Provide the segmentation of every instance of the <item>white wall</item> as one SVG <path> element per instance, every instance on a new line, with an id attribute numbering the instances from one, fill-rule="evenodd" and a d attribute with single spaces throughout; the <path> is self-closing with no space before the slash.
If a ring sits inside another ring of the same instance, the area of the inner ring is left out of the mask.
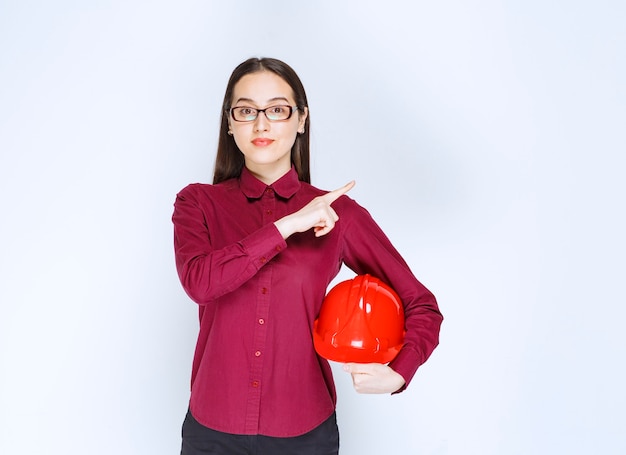
<path id="1" fill-rule="evenodd" d="M 196 308 L 181 291 L 174 269 L 170 217 L 175 193 L 188 182 L 210 180 L 221 99 L 231 69 L 249 56 L 273 56 L 286 60 L 298 71 L 308 91 L 312 117 L 313 183 L 330 190 L 355 177 L 354 197 L 372 212 L 423 282 L 437 294 L 445 319 L 440 346 L 404 394 L 393 396 L 357 396 L 344 372 L 336 369 L 343 454 L 626 454 L 624 309 L 626 101 L 626 5 L 618 1 L 571 1 L 309 2 L 1 1 L 0 13 L 0 454 L 177 454 L 180 426 L 186 408 L 191 357 L 197 329 Z"/>

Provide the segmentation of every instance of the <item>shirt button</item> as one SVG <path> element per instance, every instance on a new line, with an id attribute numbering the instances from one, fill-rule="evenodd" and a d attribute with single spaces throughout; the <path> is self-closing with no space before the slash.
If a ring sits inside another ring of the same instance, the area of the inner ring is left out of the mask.
<path id="1" fill-rule="evenodd" d="M 265 323 L 264 319 L 262 318 L 261 317 L 258 321 L 259 324 L 262 325 Z"/>
<path id="2" fill-rule="evenodd" d="M 264 257 L 261 257 L 260 260 L 261 263 L 266 263 L 267 261 L 268 260 Z"/>
<path id="3" fill-rule="evenodd" d="M 260 357 L 261 356 L 261 352 L 260 351 L 256 351 L 255 354 L 256 357 Z"/>
<path id="4" fill-rule="evenodd" d="M 265 287 L 264 286 L 261 290 L 262 295 L 263 294 L 267 294 L 268 289 Z"/>
<path id="5" fill-rule="evenodd" d="M 267 215 L 271 215 L 272 214 L 272 210 L 266 210 L 266 213 Z"/>
<path id="6" fill-rule="evenodd" d="M 275 250 L 278 252 L 280 252 L 282 249 L 282 247 L 280 246 L 276 246 Z"/>
<path id="7" fill-rule="evenodd" d="M 255 380 L 256 381 L 252 381 L 251 385 L 256 388 L 259 387 L 259 381 Z"/>

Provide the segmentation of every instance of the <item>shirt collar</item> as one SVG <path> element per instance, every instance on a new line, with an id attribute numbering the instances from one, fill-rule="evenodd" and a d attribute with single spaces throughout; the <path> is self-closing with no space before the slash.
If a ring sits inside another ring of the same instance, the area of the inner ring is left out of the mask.
<path id="1" fill-rule="evenodd" d="M 295 168 L 292 166 L 290 170 L 275 182 L 270 185 L 268 185 L 258 179 L 244 166 L 240 176 L 240 187 L 242 191 L 248 198 L 257 199 L 261 197 L 267 188 L 272 188 L 276 194 L 285 199 L 288 199 L 294 195 L 300 187 L 300 182 Z"/>

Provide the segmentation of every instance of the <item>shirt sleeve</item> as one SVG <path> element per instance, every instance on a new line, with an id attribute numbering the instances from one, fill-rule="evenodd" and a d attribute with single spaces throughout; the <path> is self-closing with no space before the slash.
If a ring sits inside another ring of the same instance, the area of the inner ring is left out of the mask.
<path id="1" fill-rule="evenodd" d="M 407 264 L 368 212 L 348 197 L 344 196 L 339 200 L 344 208 L 339 215 L 343 233 L 343 262 L 357 274 L 369 274 L 380 279 L 392 287 L 401 298 L 404 306 L 406 335 L 403 347 L 397 356 L 389 365 L 405 379 L 406 384 L 400 391 L 407 387 L 417 370 L 428 358 L 438 344 L 440 327 L 443 319 L 434 296 L 426 287 L 417 280 Z"/>
<path id="2" fill-rule="evenodd" d="M 177 272 L 183 287 L 192 300 L 199 304 L 206 304 L 238 288 L 256 274 L 259 269 L 286 247 L 286 243 L 273 223 L 266 225 L 239 241 L 221 248 L 214 248 L 211 236 L 210 221 L 198 200 L 200 196 L 194 189 L 194 185 L 190 185 L 181 191 L 176 198 L 172 219 L 174 226 L 174 243 Z"/>

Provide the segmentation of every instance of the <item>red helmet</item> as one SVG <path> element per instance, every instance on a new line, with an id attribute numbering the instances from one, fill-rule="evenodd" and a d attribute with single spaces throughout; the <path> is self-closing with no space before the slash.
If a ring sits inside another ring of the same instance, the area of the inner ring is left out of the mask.
<path id="1" fill-rule="evenodd" d="M 323 301 L 318 319 L 315 321 L 313 333 L 314 346 L 318 354 L 326 359 L 341 362 L 376 363 L 389 363 L 402 348 L 404 336 L 404 312 L 401 300 L 394 290 L 378 279 L 366 274 L 357 276 L 353 279 L 341 282 L 332 288 Z"/>

